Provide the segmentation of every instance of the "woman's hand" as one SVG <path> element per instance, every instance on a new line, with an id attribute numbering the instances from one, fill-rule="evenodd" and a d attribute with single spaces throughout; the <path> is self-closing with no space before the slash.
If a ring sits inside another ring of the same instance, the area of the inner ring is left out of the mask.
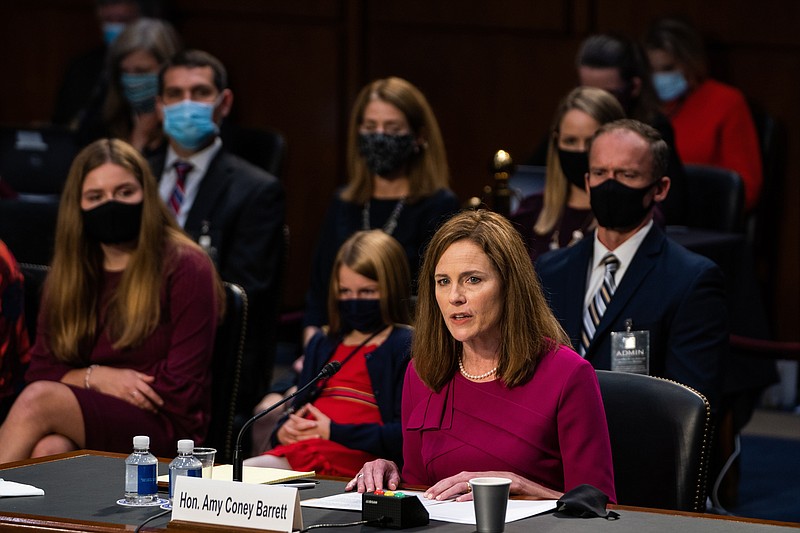
<path id="1" fill-rule="evenodd" d="M 527 496 L 536 499 L 559 499 L 563 493 L 546 488 L 539 484 L 511 472 L 497 471 L 487 472 L 463 472 L 439 481 L 425 492 L 424 496 L 429 499 L 444 500 L 455 499 L 455 501 L 472 501 L 472 492 L 469 480 L 480 477 L 499 477 L 511 479 L 510 494 Z"/>
<path id="2" fill-rule="evenodd" d="M 289 416 L 285 423 L 280 427 L 277 433 L 277 439 L 282 444 L 291 444 L 298 441 L 313 439 L 324 439 L 328 440 L 330 437 L 330 426 L 331 420 L 318 409 L 310 404 L 306 404 Z"/>
<path id="3" fill-rule="evenodd" d="M 355 489 L 360 493 L 384 489 L 384 482 L 389 490 L 395 490 L 399 486 L 400 480 L 400 473 L 398 467 L 394 462 L 383 459 L 377 459 L 377 460 L 366 463 L 361 470 L 345 487 L 345 491 L 350 491 Z"/>
<path id="4" fill-rule="evenodd" d="M 133 119 L 133 125 L 129 141 L 131 145 L 141 152 L 162 133 L 161 122 L 158 117 L 157 113 L 154 111 L 140 114 L 134 114 Z"/>
<path id="5" fill-rule="evenodd" d="M 147 411 L 156 412 L 164 403 L 162 399 L 149 384 L 154 383 L 155 377 L 130 369 L 122 369 L 104 366 L 97 366 L 92 370 L 90 384 L 91 388 L 98 391 L 118 398 Z"/>

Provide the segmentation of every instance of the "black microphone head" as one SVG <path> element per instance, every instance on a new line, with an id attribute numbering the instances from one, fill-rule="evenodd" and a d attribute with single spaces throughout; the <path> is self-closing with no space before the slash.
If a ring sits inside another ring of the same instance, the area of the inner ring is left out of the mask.
<path id="1" fill-rule="evenodd" d="M 339 371 L 341 367 L 341 362 L 337 361 L 332 361 L 327 363 L 320 372 L 320 377 L 324 379 L 329 378 Z"/>

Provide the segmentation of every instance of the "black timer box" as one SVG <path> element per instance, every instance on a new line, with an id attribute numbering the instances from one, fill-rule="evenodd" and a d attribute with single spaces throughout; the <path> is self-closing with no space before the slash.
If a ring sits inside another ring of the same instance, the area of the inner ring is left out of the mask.
<path id="1" fill-rule="evenodd" d="M 421 502 L 416 496 L 406 495 L 401 492 L 384 491 L 379 491 L 371 493 L 362 493 L 362 520 L 379 521 L 381 527 L 400 529 L 423 526 L 429 524 L 429 514 Z"/>

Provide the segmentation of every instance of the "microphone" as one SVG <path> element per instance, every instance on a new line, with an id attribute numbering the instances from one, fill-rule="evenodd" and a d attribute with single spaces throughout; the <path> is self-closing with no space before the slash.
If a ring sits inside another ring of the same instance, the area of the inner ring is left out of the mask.
<path id="1" fill-rule="evenodd" d="M 273 411 L 278 407 L 293 399 L 320 380 L 329 378 L 339 371 L 342 365 L 339 361 L 331 361 L 324 366 L 317 375 L 308 383 L 290 395 L 282 399 L 266 409 L 258 413 L 244 423 L 238 435 L 234 449 L 233 462 L 233 481 L 242 481 L 243 475 L 242 440 L 245 431 L 260 418 Z"/>

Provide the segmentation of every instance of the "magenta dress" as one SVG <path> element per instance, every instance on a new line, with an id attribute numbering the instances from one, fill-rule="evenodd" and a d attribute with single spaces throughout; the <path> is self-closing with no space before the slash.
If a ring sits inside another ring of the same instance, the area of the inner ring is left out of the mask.
<path id="1" fill-rule="evenodd" d="M 157 414 L 145 411 L 123 400 L 92 390 L 76 387 L 70 387 L 79 402 L 85 425 L 86 449 L 126 453 L 130 451 L 133 435 L 150 435 L 152 453 L 166 457 L 173 456 L 177 439 L 190 438 L 200 443 L 205 437 L 209 424 L 211 383 L 210 366 L 217 322 L 213 265 L 203 251 L 185 247 L 171 252 L 173 268 L 166 273 L 161 295 L 161 322 L 141 346 L 124 350 L 113 350 L 102 316 L 99 325 L 101 333 L 89 356 L 89 364 L 136 370 L 156 377 L 151 386 L 165 402 Z M 40 313 L 37 337 L 32 353 L 32 360 L 26 376 L 28 382 L 43 380 L 59 381 L 66 372 L 75 368 L 60 362 L 50 353 L 47 340 L 48 328 Z M 102 281 L 101 302 L 106 302 L 121 280 L 122 272 L 106 272 Z"/>
<path id="2" fill-rule="evenodd" d="M 413 360 L 406 373 L 402 410 L 404 463 L 402 473 L 403 482 L 429 486 L 444 478 L 466 471 L 510 471 L 551 489 L 564 492 L 584 483 L 594 486 L 616 501 L 610 443 L 604 409 L 595 371 L 590 364 L 569 348 L 562 346 L 543 357 L 529 382 L 509 390 L 500 380 L 478 383 L 466 379 L 457 372 L 451 381 L 435 394 L 423 384 L 413 368 Z"/>

